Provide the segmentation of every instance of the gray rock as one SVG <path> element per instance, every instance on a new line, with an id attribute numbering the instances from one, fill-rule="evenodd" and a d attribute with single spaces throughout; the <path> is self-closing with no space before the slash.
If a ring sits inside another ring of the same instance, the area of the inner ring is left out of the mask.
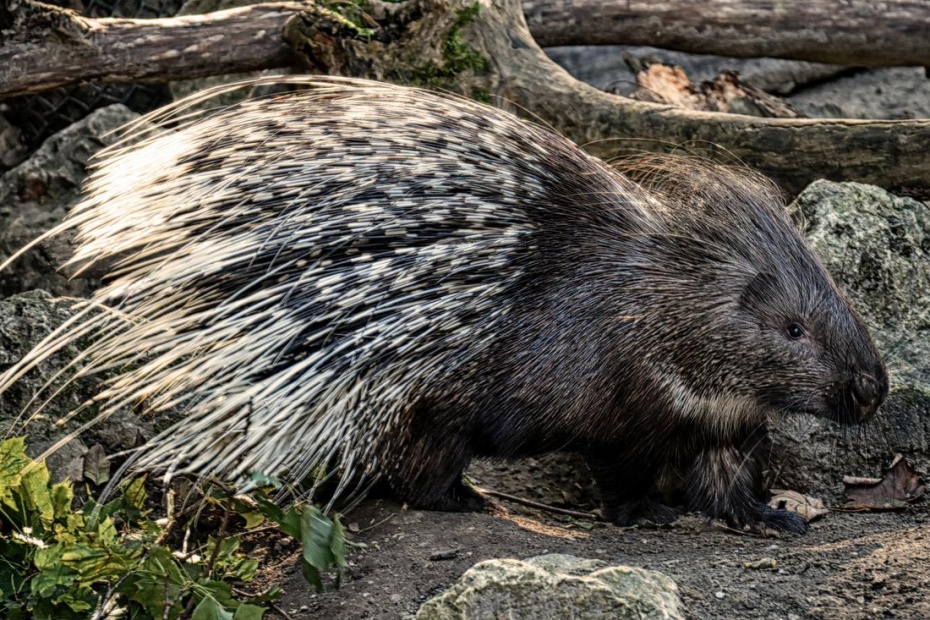
<path id="1" fill-rule="evenodd" d="M 416 615 L 417 620 L 493 620 L 540 619 L 613 620 L 634 619 L 675 620 L 684 618 L 677 586 L 672 579 L 659 572 L 623 566 L 609 566 L 604 561 L 554 554 L 531 558 L 524 561 L 512 559 L 489 560 L 473 566 L 448 590 L 423 604 Z"/>
<path id="2" fill-rule="evenodd" d="M 68 438 L 96 415 L 95 406 L 83 408 L 78 415 L 70 415 L 96 393 L 100 377 L 71 379 L 75 371 L 66 367 L 88 344 L 80 340 L 71 343 L 54 354 L 46 361 L 17 380 L 0 398 L 0 426 L 6 435 L 28 435 L 27 446 L 30 455 L 36 457 L 58 442 L 63 442 L 47 460 L 53 479 L 58 480 L 68 477 L 80 480 L 81 458 L 91 444 L 102 443 L 109 454 L 134 447 L 150 432 L 147 425 L 132 412 L 123 412 L 89 428 L 78 437 Z M 52 298 L 49 293 L 37 290 L 0 300 L 0 374 L 25 356 L 50 333 L 74 314 L 73 304 L 78 300 Z M 37 405 L 41 405 L 41 413 L 34 414 Z"/>
<path id="3" fill-rule="evenodd" d="M 923 67 L 896 67 L 861 71 L 814 85 L 791 96 L 789 100 L 794 108 L 811 117 L 906 119 L 930 117 L 930 82 Z"/>
<path id="4" fill-rule="evenodd" d="M 790 207 L 805 220 L 806 236 L 831 273 L 862 315 L 886 359 L 891 378 L 891 388 L 888 400 L 874 420 L 860 428 L 848 428 L 808 416 L 793 416 L 779 422 L 775 430 L 778 479 L 773 484 L 840 498 L 842 475 L 877 476 L 898 451 L 913 459 L 923 471 L 930 471 L 930 208 L 924 203 L 892 195 L 879 188 L 853 183 L 816 182 L 807 188 Z"/>
<path id="5" fill-rule="evenodd" d="M 22 137 L 21 133 L 17 128 L 10 124 L 6 117 L 2 113 L 2 104 L 0 104 L 0 171 L 6 171 L 22 162 L 26 155 L 27 151 L 27 147 Z"/>
<path id="6" fill-rule="evenodd" d="M 98 110 L 46 140 L 32 156 L 0 177 L 0 262 L 62 221 L 69 208 L 77 202 L 89 159 L 99 150 L 117 140 L 113 130 L 139 116 L 121 104 L 116 104 Z M 38 288 L 60 295 L 84 295 L 93 288 L 93 283 L 83 280 L 70 281 L 57 272 L 58 266 L 71 255 L 70 236 L 64 235 L 42 243 L 0 273 L 0 297 Z"/>
<path id="7" fill-rule="evenodd" d="M 694 83 L 710 80 L 723 69 L 736 70 L 743 81 L 771 93 L 784 96 L 793 108 L 810 117 L 907 119 L 930 117 L 930 81 L 922 67 L 900 67 L 860 70 L 839 66 L 769 58 L 745 59 L 693 54 L 647 47 L 621 46 L 574 46 L 547 48 L 545 52 L 573 76 L 600 89 L 608 89 L 626 96 L 635 91 L 635 77 L 622 59 L 625 52 L 638 56 L 653 56 L 667 63 L 681 66 Z"/>

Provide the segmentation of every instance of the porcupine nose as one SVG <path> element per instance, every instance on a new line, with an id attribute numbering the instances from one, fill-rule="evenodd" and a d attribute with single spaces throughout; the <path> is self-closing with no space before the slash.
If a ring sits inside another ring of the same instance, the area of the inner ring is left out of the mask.
<path id="1" fill-rule="evenodd" d="M 878 374 L 877 378 L 865 373 L 859 373 L 852 382 L 851 389 L 853 397 L 859 408 L 859 417 L 861 422 L 871 417 L 884 401 L 888 392 L 888 384 L 887 375 L 882 372 Z"/>

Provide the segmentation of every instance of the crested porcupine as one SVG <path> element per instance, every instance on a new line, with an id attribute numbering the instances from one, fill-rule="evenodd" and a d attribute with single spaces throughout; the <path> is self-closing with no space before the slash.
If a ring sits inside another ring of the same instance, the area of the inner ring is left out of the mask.
<path id="1" fill-rule="evenodd" d="M 307 89 L 242 102 L 213 112 L 190 112 L 192 106 L 240 85 L 210 90 L 147 119 L 157 125 L 142 141 L 106 150 L 82 200 L 58 230 L 77 228 L 76 266 L 108 264 L 109 275 L 88 306 L 0 379 L 0 391 L 52 352 L 87 335 L 95 342 L 78 357 L 82 375 L 121 367 L 125 372 L 105 382 L 96 400 L 102 418 L 130 403 L 154 412 L 182 406 L 186 417 L 148 443 L 135 465 L 243 480 L 252 470 L 298 480 L 320 464 L 353 488 L 380 477 L 412 506 L 452 510 L 478 508 L 482 499 L 460 480 L 473 456 L 517 457 L 561 450 L 581 452 L 594 473 L 606 517 L 620 524 L 673 517 L 649 496 L 659 470 L 681 471 L 689 507 L 732 522 L 803 532 L 804 519 L 761 502 L 759 450 L 769 412 L 807 412 L 849 424 L 873 415 L 887 393 L 887 376 L 867 330 L 789 220 L 775 188 L 744 171 L 678 158 L 652 158 L 619 173 L 547 129 L 473 102 L 418 90 L 344 78 L 276 78 L 248 82 L 300 85 Z"/>

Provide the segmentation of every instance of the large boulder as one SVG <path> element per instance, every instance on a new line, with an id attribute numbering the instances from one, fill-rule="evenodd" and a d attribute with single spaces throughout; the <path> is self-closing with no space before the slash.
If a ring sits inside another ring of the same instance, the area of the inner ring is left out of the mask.
<path id="1" fill-rule="evenodd" d="M 625 566 L 610 566 L 605 562 L 552 553 L 524 560 L 506 559 L 488 560 L 475 565 L 445 592 L 425 602 L 416 614 L 416 620 L 468 620 L 553 619 L 572 618 L 576 620 L 683 620 L 682 606 L 677 586 L 671 578 L 659 572 Z"/>
<path id="2" fill-rule="evenodd" d="M 79 200 L 89 161 L 100 150 L 119 138 L 114 130 L 139 116 L 121 104 L 116 104 L 94 111 L 86 117 L 47 139 L 38 150 L 23 162 L 0 177 L 0 262 L 61 222 L 70 208 Z M 71 256 L 71 236 L 62 235 L 44 241 L 0 272 L 0 297 L 40 288 L 56 295 L 84 296 L 95 286 L 95 282 L 84 279 L 71 280 L 57 271 L 60 265 Z"/>

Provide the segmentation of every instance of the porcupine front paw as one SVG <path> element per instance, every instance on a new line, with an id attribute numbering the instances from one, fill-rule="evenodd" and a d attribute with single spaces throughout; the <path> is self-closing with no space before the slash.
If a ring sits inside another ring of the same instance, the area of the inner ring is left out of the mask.
<path id="1" fill-rule="evenodd" d="M 739 529 L 747 527 L 793 534 L 805 534 L 809 529 L 806 521 L 801 515 L 785 510 L 772 508 L 758 498 L 761 491 L 761 478 L 759 461 L 735 446 L 710 446 L 698 455 L 689 473 L 686 490 L 689 507 L 702 512 L 709 517 L 723 519 L 732 527 Z"/>
<path id="2" fill-rule="evenodd" d="M 760 512 L 755 522 L 766 530 L 772 530 L 777 532 L 801 535 L 805 534 L 810 530 L 807 521 L 799 514 L 791 511 L 780 509 L 775 509 L 761 503 Z"/>

